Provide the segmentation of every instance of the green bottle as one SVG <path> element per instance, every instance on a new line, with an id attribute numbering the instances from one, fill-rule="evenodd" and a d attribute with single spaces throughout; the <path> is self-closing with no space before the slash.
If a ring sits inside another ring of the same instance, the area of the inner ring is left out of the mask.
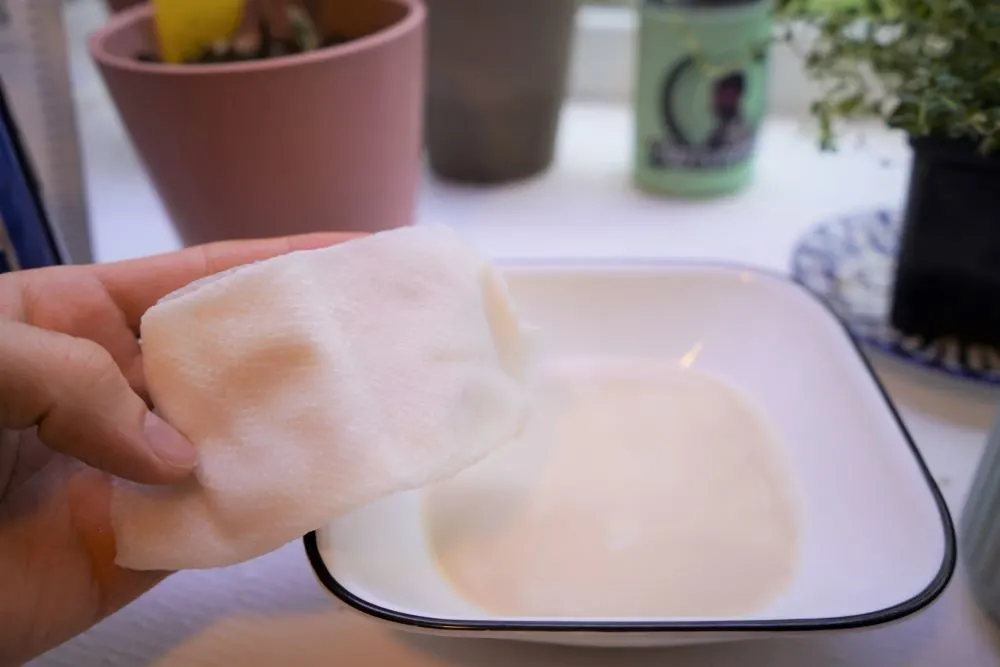
<path id="1" fill-rule="evenodd" d="M 730 194 L 743 188 L 752 181 L 758 132 L 765 111 L 772 23 L 770 0 L 641 0 L 635 109 L 635 131 L 634 180 L 638 187 L 651 193 L 687 197 L 708 197 Z"/>

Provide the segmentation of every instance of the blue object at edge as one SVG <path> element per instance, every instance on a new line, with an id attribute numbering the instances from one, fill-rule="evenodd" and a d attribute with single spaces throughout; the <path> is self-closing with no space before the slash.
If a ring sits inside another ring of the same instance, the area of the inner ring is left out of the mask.
<path id="1" fill-rule="evenodd" d="M 5 93 L 0 84 L 0 273 L 62 264 L 59 251 L 42 204 L 41 194 Z"/>

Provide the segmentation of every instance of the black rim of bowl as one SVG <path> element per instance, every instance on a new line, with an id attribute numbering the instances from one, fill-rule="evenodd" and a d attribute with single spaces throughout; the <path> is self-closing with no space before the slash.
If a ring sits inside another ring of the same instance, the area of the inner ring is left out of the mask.
<path id="1" fill-rule="evenodd" d="M 825 302 L 802 285 L 770 270 L 733 263 L 705 262 L 682 260 L 628 260 L 620 261 L 560 259 L 498 262 L 500 268 L 590 269 L 594 268 L 629 269 L 637 268 L 700 269 L 748 272 L 785 283 L 819 304 L 840 327 L 853 347 L 856 355 L 879 392 L 918 466 L 938 509 L 944 535 L 945 547 L 941 566 L 933 579 L 921 592 L 909 599 L 884 609 L 850 616 L 806 619 L 685 621 L 494 620 L 450 619 L 412 614 L 377 605 L 355 594 L 340 583 L 330 572 L 319 550 L 317 534 L 313 531 L 304 536 L 303 542 L 308 560 L 318 580 L 331 594 L 352 608 L 374 618 L 412 628 L 448 632 L 540 632 L 620 634 L 624 633 L 715 632 L 766 633 L 857 629 L 886 624 L 909 616 L 926 608 L 942 594 L 954 574 L 957 558 L 956 538 L 954 524 L 942 494 L 904 423 L 856 338 Z"/>

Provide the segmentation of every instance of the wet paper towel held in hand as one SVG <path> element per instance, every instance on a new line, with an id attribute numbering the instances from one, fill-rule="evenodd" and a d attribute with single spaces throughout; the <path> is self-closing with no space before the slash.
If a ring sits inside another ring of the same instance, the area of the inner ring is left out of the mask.
<path id="1" fill-rule="evenodd" d="M 144 368 L 150 395 L 159 413 L 195 443 L 200 458 L 194 475 L 180 485 L 153 488 L 117 481 L 111 502 L 119 565 L 133 569 L 176 570 L 224 566 L 257 557 L 320 527 L 342 513 L 395 492 L 417 488 L 455 474 L 517 436 L 527 421 L 528 401 L 524 378 L 526 330 L 515 314 L 503 279 L 489 261 L 465 245 L 456 233 L 444 227 L 414 227 L 377 234 L 334 247 L 291 253 L 201 280 L 166 297 L 146 313 L 141 324 Z"/>

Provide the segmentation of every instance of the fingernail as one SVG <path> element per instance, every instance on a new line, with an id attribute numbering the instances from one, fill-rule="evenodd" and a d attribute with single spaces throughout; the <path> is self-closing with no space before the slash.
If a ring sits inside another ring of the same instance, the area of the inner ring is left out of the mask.
<path id="1" fill-rule="evenodd" d="M 144 428 L 144 435 L 150 447 L 158 457 L 170 465 L 186 469 L 194 468 L 197 459 L 196 452 L 191 443 L 172 427 L 150 411 L 146 417 Z"/>

